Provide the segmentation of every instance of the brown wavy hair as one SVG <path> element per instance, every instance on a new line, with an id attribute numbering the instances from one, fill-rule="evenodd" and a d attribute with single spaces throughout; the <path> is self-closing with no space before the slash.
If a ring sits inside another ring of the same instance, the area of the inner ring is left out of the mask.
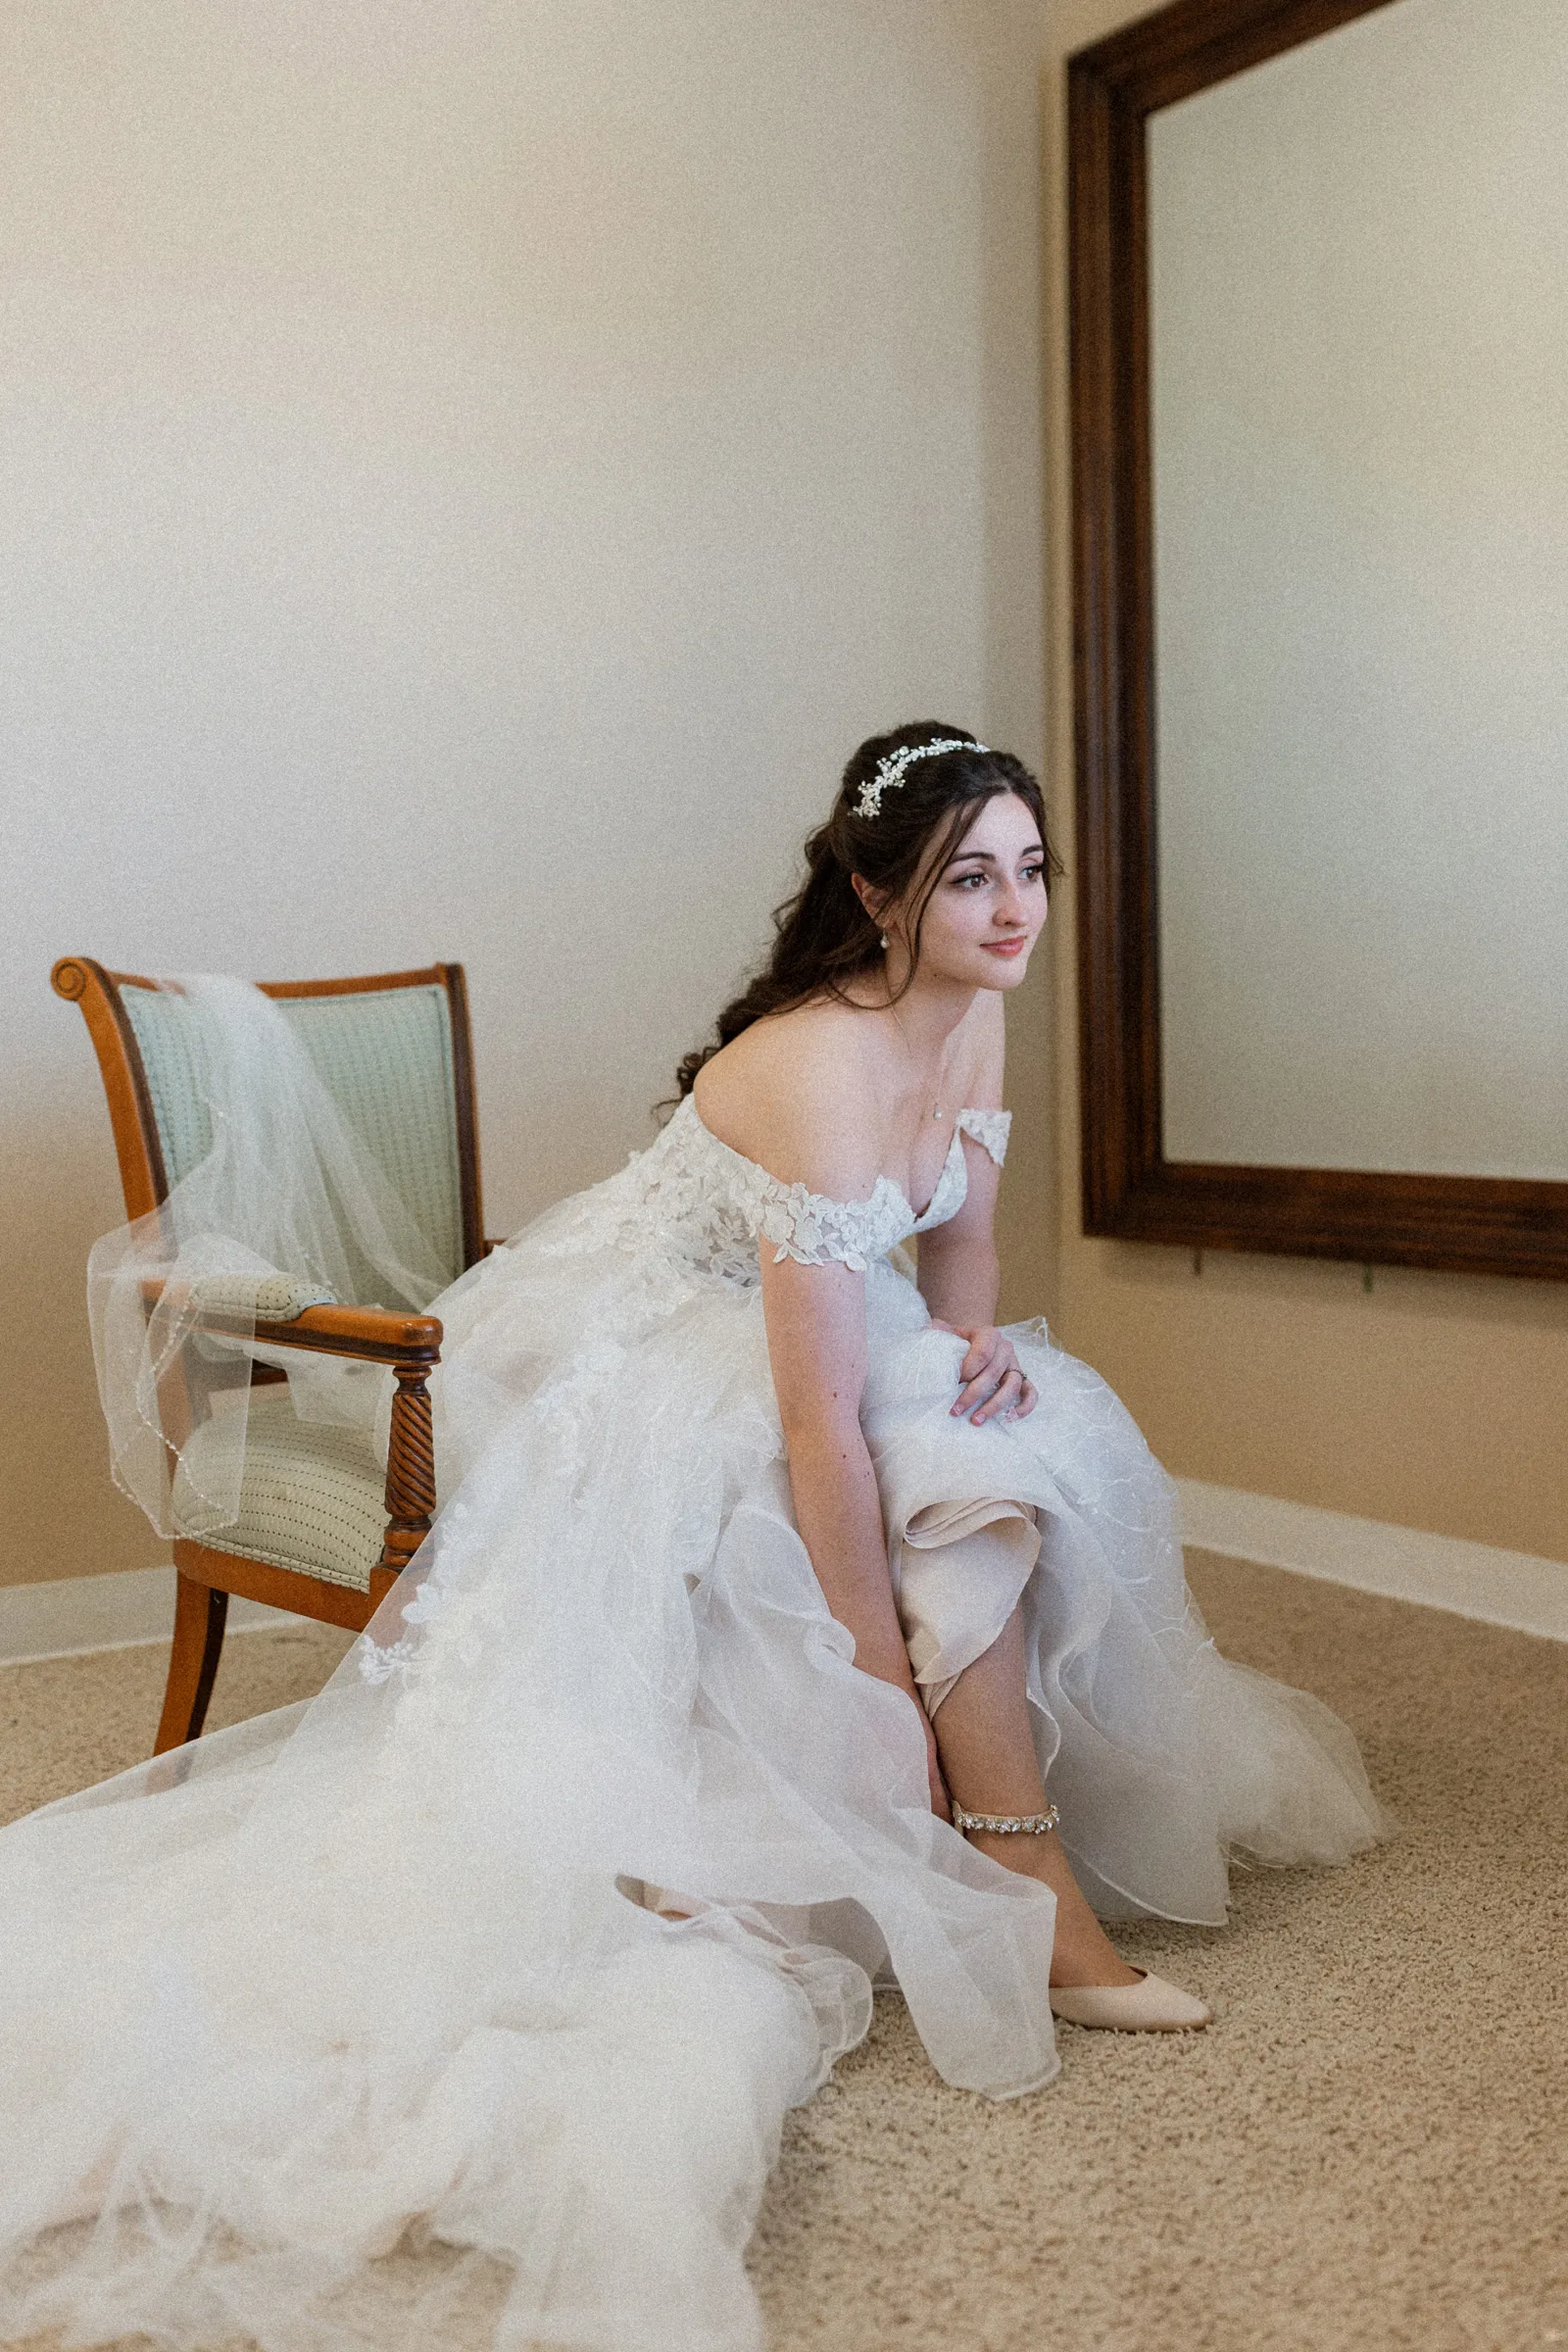
<path id="1" fill-rule="evenodd" d="M 934 838 L 941 838 L 923 887 L 911 909 L 911 970 L 893 1002 L 912 980 L 925 912 L 943 871 L 984 801 L 1006 794 L 1020 797 L 1035 817 L 1045 849 L 1047 884 L 1063 869 L 1051 845 L 1039 782 L 1013 755 L 981 748 L 964 731 L 939 722 L 917 722 L 865 740 L 848 762 L 831 813 L 805 843 L 807 873 L 801 888 L 773 911 L 775 939 L 770 957 L 747 988 L 719 1013 L 713 1042 L 687 1054 L 677 1069 L 678 1100 L 689 1093 L 702 1066 L 755 1021 L 823 996 L 848 1004 L 845 983 L 881 963 L 880 926 L 862 906 L 850 879 L 857 872 L 894 904 L 906 898 Z M 884 789 L 877 814 L 862 817 L 856 812 L 861 790 L 891 752 L 955 739 L 962 748 L 930 756 L 906 767 L 901 784 Z"/>

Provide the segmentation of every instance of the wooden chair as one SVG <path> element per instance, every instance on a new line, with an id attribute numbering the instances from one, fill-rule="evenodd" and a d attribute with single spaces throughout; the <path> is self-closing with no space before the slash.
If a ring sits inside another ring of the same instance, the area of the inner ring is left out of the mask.
<path id="1" fill-rule="evenodd" d="M 359 1304 L 314 1305 L 284 1321 L 255 1321 L 257 1341 L 388 1365 L 397 1376 L 385 1475 L 362 1432 L 296 1420 L 282 1377 L 260 1368 L 254 1376 L 238 1521 L 215 1542 L 175 1538 L 176 1604 L 168 1685 L 154 1753 L 163 1753 L 201 1734 L 220 1653 L 231 1592 L 322 1622 L 361 1631 L 427 1532 L 436 1503 L 428 1374 L 439 1360 L 442 1327 L 434 1318 Z M 263 985 L 290 1018 L 341 1112 L 370 1149 L 453 1279 L 485 1252 L 467 1004 L 462 965 L 437 964 L 427 969 L 344 979 Z M 51 975 L 57 993 L 81 1006 L 103 1075 L 128 1218 L 150 1213 L 211 1147 L 181 998 L 137 975 L 111 971 L 79 956 L 60 960 Z"/>

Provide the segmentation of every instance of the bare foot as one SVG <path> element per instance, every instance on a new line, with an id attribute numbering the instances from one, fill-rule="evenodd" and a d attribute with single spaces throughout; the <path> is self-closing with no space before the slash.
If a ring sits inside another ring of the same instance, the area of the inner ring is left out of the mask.
<path id="1" fill-rule="evenodd" d="M 1074 1879 L 1067 1856 L 1055 1835 L 1032 1836 L 983 1833 L 969 1832 L 970 1842 L 1005 1867 L 1048 1885 L 1056 1895 L 1056 1916 L 1050 1980 L 1052 1986 L 1129 1985 L 1140 1982 L 1143 1972 L 1129 1966 L 1118 1957 Z"/>

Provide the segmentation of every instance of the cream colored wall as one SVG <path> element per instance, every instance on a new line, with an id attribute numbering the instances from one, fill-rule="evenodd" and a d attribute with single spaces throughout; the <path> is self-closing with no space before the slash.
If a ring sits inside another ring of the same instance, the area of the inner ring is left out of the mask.
<path id="1" fill-rule="evenodd" d="M 613 1167 L 653 1133 L 649 1107 L 751 957 L 846 753 L 870 728 L 934 714 L 1039 757 L 1041 638 L 1034 14 L 1008 0 L 520 0 L 505 10 L 238 0 L 32 0 L 10 15 L 0 135 L 0 282 L 5 308 L 0 746 L 8 918 L 0 942 L 0 1280 L 13 1338 L 1 1435 L 7 1538 L 0 1582 L 128 1568 L 161 1548 L 109 1485 L 81 1310 L 83 1256 L 121 1210 L 100 1089 L 79 1015 L 48 993 L 50 961 L 73 950 L 129 968 L 300 976 L 463 957 L 472 982 L 491 1231 Z M 1036 1306 L 1052 1264 L 1049 1041 L 1038 1006 L 1019 1026 L 1019 1175 L 1009 1197 L 1008 1282 Z"/>
<path id="2" fill-rule="evenodd" d="M 1077 1072 L 1071 910 L 1064 897 L 1054 941 L 1061 1254 L 1055 1324 L 1065 1345 L 1089 1358 L 1116 1387 L 1170 1468 L 1180 1474 L 1568 1561 L 1568 1288 L 1378 1269 L 1368 1296 L 1357 1267 L 1208 1252 L 1197 1276 L 1189 1252 L 1084 1240 L 1079 1229 Z M 1063 800 L 1072 762 L 1066 352 L 1063 59 L 1145 12 L 1110 0 L 1058 0 L 1041 18 L 1047 181 L 1048 507 L 1051 518 L 1051 768 Z"/>

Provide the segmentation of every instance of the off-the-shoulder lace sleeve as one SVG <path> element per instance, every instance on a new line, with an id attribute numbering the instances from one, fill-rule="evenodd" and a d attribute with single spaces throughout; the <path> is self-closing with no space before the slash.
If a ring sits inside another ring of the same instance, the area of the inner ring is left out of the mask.
<path id="1" fill-rule="evenodd" d="M 956 1126 L 978 1142 L 1000 1168 L 1004 1162 L 1010 1127 L 1011 1113 L 1005 1110 L 991 1108 L 963 1108 L 958 1113 Z"/>
<path id="2" fill-rule="evenodd" d="M 808 1266 L 837 1261 L 859 1273 L 903 1238 L 909 1225 L 908 1209 L 897 1188 L 881 1177 L 867 1200 L 842 1201 L 761 1174 L 755 1210 L 760 1234 L 774 1245 L 774 1262 L 790 1259 Z"/>
<path id="3" fill-rule="evenodd" d="M 782 1181 L 710 1133 L 689 1095 L 653 1147 L 633 1156 L 624 1170 L 580 1200 L 595 1209 L 572 1247 L 591 1247 L 593 1234 L 609 1228 L 618 1246 L 643 1253 L 648 1263 L 686 1267 L 755 1286 L 762 1256 L 816 1266 L 838 1261 L 861 1273 L 917 1228 L 913 1211 L 897 1185 L 880 1175 L 868 1199 L 845 1201 Z"/>

